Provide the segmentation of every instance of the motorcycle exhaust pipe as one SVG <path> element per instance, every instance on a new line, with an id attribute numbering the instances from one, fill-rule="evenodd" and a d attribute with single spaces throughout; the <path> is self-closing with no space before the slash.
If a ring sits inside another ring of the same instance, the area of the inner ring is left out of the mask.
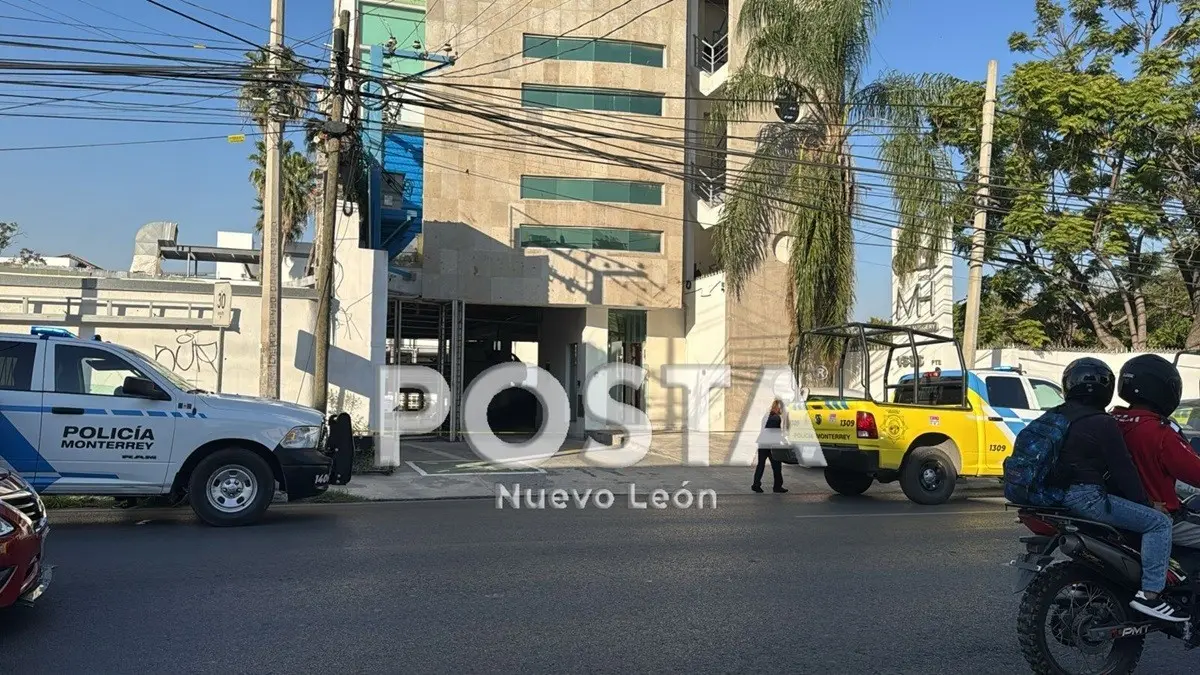
<path id="1" fill-rule="evenodd" d="M 1060 549 L 1069 557 L 1089 564 L 1100 572 L 1120 583 L 1128 584 L 1136 588 L 1141 585 L 1141 562 L 1126 552 L 1103 541 L 1090 537 L 1086 537 L 1076 533 L 1063 535 Z"/>

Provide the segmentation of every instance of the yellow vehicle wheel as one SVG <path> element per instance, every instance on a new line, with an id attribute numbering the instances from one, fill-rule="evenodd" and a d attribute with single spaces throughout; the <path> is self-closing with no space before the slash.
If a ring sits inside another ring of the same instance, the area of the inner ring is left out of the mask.
<path id="1" fill-rule="evenodd" d="M 824 473 L 827 484 L 838 494 L 849 496 L 858 496 L 864 493 L 875 480 L 871 474 L 849 470 L 826 467 Z"/>
<path id="2" fill-rule="evenodd" d="M 900 484 L 905 495 L 913 502 L 924 505 L 935 505 L 942 504 L 949 500 L 954 491 L 957 478 L 957 472 L 950 458 L 941 450 L 935 447 L 918 447 L 911 451 L 905 461 L 900 474 Z"/>

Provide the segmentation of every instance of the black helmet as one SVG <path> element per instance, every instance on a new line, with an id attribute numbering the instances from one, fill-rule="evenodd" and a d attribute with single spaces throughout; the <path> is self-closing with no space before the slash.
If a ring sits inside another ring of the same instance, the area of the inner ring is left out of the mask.
<path id="1" fill-rule="evenodd" d="M 1064 370 L 1062 381 L 1064 397 L 1068 400 L 1103 409 L 1107 407 L 1113 398 L 1116 379 L 1110 367 L 1101 360 L 1089 357 L 1085 357 L 1071 362 Z"/>
<path id="2" fill-rule="evenodd" d="M 1163 357 L 1153 354 L 1145 354 L 1130 359 L 1121 368 L 1119 380 L 1119 396 L 1129 403 L 1145 405 L 1161 415 L 1170 415 L 1179 405 L 1182 395 L 1182 379 L 1177 369 Z"/>

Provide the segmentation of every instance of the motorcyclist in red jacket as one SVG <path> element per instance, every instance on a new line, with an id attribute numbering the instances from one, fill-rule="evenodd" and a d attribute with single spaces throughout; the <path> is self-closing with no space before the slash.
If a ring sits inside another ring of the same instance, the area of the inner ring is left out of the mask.
<path id="1" fill-rule="evenodd" d="M 1129 407 L 1116 407 L 1112 412 L 1122 430 L 1123 436 L 1150 501 L 1171 516 L 1174 523 L 1173 540 L 1178 545 L 1200 549 L 1200 515 L 1183 505 L 1177 493 L 1177 481 L 1200 488 L 1200 458 L 1182 434 L 1181 428 L 1169 417 L 1179 405 L 1182 395 L 1182 380 L 1176 368 L 1164 358 L 1150 354 L 1131 358 L 1121 369 L 1118 381 L 1118 395 L 1129 403 Z"/>

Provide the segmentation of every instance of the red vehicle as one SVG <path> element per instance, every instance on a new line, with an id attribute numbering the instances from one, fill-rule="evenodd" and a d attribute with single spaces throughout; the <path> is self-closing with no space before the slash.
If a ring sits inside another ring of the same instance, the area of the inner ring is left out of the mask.
<path id="1" fill-rule="evenodd" d="M 42 501 L 33 488 L 15 473 L 0 467 L 0 609 L 16 604 L 31 604 L 44 593 L 51 580 L 51 567 L 43 562 L 44 542 L 49 528 Z"/>

